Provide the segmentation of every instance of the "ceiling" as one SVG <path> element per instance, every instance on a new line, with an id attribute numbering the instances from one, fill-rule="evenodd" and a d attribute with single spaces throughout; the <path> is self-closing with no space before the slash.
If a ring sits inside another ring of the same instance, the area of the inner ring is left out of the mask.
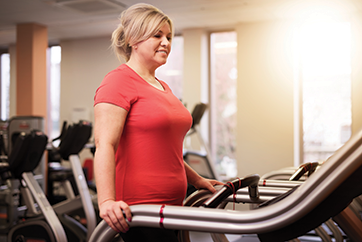
<path id="1" fill-rule="evenodd" d="M 109 36 L 118 24 L 118 16 L 123 10 L 140 1 L 132 0 L 0 0 L 0 47 L 6 48 L 10 43 L 15 43 L 16 35 L 16 25 L 20 23 L 36 23 L 48 26 L 49 43 L 58 43 L 61 39 L 81 38 L 101 36 Z M 362 10 L 362 0 L 147 0 L 143 1 L 154 5 L 161 9 L 173 19 L 177 33 L 182 33 L 182 29 L 189 28 L 206 28 L 212 30 L 229 29 L 239 22 L 261 21 L 286 18 L 304 18 L 309 15 L 325 13 L 334 16 L 341 14 L 346 15 Z"/>

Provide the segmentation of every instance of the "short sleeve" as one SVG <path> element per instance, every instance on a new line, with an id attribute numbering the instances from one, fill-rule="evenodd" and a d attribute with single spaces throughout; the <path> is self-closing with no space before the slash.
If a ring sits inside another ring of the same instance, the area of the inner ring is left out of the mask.
<path id="1" fill-rule="evenodd" d="M 126 73 L 119 69 L 115 69 L 106 75 L 101 84 L 96 91 L 94 98 L 94 105 L 101 103 L 108 103 L 116 105 L 123 108 L 128 111 L 130 111 L 131 106 L 137 99 L 137 91 L 133 82 L 132 78 Z"/>

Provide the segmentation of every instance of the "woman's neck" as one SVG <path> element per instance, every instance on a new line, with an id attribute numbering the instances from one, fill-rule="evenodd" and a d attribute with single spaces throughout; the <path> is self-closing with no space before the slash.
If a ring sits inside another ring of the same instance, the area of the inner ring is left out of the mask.
<path id="1" fill-rule="evenodd" d="M 161 90 L 164 90 L 163 86 L 161 84 L 155 77 L 155 70 L 151 69 L 148 69 L 148 68 L 141 65 L 130 60 L 125 64 L 127 65 L 134 71 L 143 79 L 151 85 Z"/>
<path id="2" fill-rule="evenodd" d="M 144 65 L 139 62 L 135 61 L 131 58 L 126 64 L 138 74 L 143 78 L 146 80 L 153 79 L 155 79 L 155 71 L 156 69 L 148 67 L 147 65 Z"/>

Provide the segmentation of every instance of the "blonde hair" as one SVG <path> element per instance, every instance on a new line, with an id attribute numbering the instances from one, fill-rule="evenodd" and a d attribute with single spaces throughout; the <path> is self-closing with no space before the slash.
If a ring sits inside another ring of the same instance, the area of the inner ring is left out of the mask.
<path id="1" fill-rule="evenodd" d="M 140 42 L 148 39 L 158 33 L 158 32 L 162 27 L 165 23 L 168 23 L 173 34 L 173 24 L 171 19 L 159 9 L 149 4 L 140 3 L 134 5 L 130 7 L 126 10 L 122 12 L 120 19 L 120 23 L 117 28 L 112 34 L 111 42 L 112 41 L 111 46 L 117 55 L 123 57 L 127 62 L 130 58 L 132 50 L 132 46 Z"/>

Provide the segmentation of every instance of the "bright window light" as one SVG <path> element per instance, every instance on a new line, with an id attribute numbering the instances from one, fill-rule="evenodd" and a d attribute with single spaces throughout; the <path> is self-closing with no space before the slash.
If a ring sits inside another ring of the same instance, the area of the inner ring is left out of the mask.
<path id="1" fill-rule="evenodd" d="M 7 53 L 1 55 L 1 62 L 0 60 L 1 66 L 1 116 L 1 120 L 5 120 L 9 119 L 9 109 L 10 109 L 9 105 L 10 99 L 9 95 L 10 89 L 10 55 Z"/>
<path id="2" fill-rule="evenodd" d="M 303 84 L 301 85 L 303 117 L 303 140 L 304 158 L 302 162 L 310 162 L 319 160 L 324 161 L 349 139 L 351 134 L 351 30 L 350 23 L 344 22 L 330 22 L 324 21 L 311 24 L 311 22 L 300 27 L 297 35 L 296 52 L 299 57 L 299 80 Z"/>

